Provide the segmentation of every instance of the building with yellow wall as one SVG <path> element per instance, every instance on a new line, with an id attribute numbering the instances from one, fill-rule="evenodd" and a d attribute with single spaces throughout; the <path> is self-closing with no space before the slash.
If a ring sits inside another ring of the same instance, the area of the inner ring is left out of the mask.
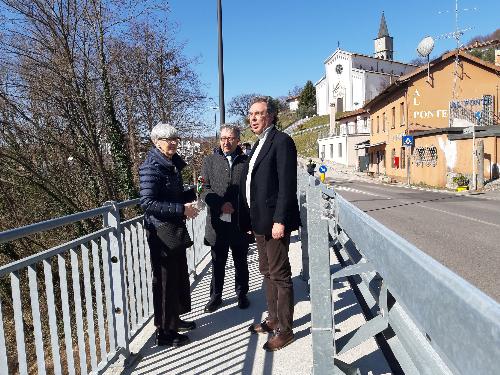
<path id="1" fill-rule="evenodd" d="M 457 56 L 456 52 L 449 52 L 411 73 L 401 77 L 364 106 L 370 116 L 371 121 L 369 155 L 369 171 L 374 174 L 386 175 L 396 180 L 441 187 L 449 185 L 452 177 L 458 174 L 462 174 L 472 177 L 473 168 L 472 153 L 472 132 L 467 133 L 475 124 L 476 147 L 482 142 L 484 146 L 483 172 L 485 180 L 497 178 L 500 161 L 499 149 L 500 143 L 499 110 L 500 68 L 461 51 Z M 405 134 L 414 136 L 414 145 L 410 147 L 402 146 L 402 138 Z M 476 159 L 476 171 L 479 164 Z"/>

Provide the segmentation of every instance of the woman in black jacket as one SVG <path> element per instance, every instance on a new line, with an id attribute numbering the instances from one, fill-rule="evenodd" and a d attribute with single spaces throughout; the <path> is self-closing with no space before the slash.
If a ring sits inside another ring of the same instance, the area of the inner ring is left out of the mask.
<path id="1" fill-rule="evenodd" d="M 139 168 L 141 206 L 145 213 L 145 227 L 150 250 L 153 273 L 153 289 L 154 323 L 157 328 L 157 344 L 176 347 L 189 343 L 189 337 L 178 332 L 196 328 L 195 322 L 181 320 L 180 315 L 189 312 L 191 308 L 190 286 L 186 255 L 186 249 L 192 245 L 185 223 L 185 218 L 195 218 L 198 212 L 190 202 L 196 199 L 194 191 L 184 192 L 181 170 L 187 165 L 176 152 L 179 140 L 178 132 L 173 126 L 163 123 L 158 123 L 151 131 L 151 140 L 155 146 L 149 152 L 144 162 Z"/>

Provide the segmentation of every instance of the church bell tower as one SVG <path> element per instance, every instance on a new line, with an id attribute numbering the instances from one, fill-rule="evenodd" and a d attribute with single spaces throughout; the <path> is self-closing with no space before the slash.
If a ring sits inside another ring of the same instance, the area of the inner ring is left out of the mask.
<path id="1" fill-rule="evenodd" d="M 374 57 L 383 59 L 388 60 L 393 60 L 393 37 L 389 36 L 389 34 L 385 18 L 384 11 L 382 13 L 379 30 L 377 38 L 374 40 L 374 44 L 375 48 Z"/>

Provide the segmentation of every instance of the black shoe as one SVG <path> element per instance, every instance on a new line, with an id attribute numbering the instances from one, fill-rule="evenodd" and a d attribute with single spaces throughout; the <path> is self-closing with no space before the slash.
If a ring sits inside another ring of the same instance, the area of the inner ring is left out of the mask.
<path id="1" fill-rule="evenodd" d="M 246 295 L 241 295 L 243 296 L 238 297 L 238 308 L 243 309 L 245 309 L 249 307 L 250 303 Z"/>
<path id="2" fill-rule="evenodd" d="M 222 306 L 222 300 L 221 298 L 217 298 L 215 299 L 210 299 L 210 300 L 205 307 L 204 310 L 205 313 L 210 313 L 214 312 Z"/>
<path id="3" fill-rule="evenodd" d="M 178 333 L 174 331 L 169 331 L 168 333 L 164 333 L 164 331 L 160 331 L 158 335 L 157 336 L 157 345 L 160 346 L 179 347 L 188 344 L 190 341 L 188 336 L 181 334 Z"/>
<path id="4" fill-rule="evenodd" d="M 178 330 L 179 332 L 183 332 L 193 330 L 196 328 L 196 323 L 193 321 L 187 321 L 180 319 L 179 318 L 178 325 Z"/>

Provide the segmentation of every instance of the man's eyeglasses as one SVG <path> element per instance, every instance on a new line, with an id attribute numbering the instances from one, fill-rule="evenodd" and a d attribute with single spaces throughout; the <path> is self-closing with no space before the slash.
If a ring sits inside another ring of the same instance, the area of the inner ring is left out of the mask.
<path id="1" fill-rule="evenodd" d="M 178 143 L 180 142 L 180 138 L 159 138 L 159 140 L 164 141 L 171 144 Z"/>
<path id="2" fill-rule="evenodd" d="M 258 118 L 264 117 L 267 113 L 267 111 L 257 111 L 255 112 L 248 112 L 248 117 L 250 117 L 254 116 Z"/>
<path id="3" fill-rule="evenodd" d="M 224 142 L 228 141 L 232 142 L 236 140 L 238 138 L 234 137 L 222 137 L 221 136 L 220 141 Z"/>

